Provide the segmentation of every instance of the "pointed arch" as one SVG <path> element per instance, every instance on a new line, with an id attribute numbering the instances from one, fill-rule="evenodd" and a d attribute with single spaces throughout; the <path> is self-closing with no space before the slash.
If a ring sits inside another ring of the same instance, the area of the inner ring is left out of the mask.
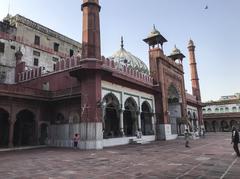
<path id="1" fill-rule="evenodd" d="M 10 123 L 9 122 L 9 114 L 5 109 L 1 108 L 0 109 L 0 147 L 4 147 L 8 146 L 9 132 Z"/>
<path id="2" fill-rule="evenodd" d="M 15 146 L 24 146 L 33 145 L 37 143 L 36 139 L 37 137 L 35 132 L 36 130 L 36 125 L 35 116 L 33 112 L 27 109 L 25 109 L 20 111 L 19 111 L 16 116 L 16 121 L 14 125 L 14 138 L 13 142 Z"/>
<path id="3" fill-rule="evenodd" d="M 179 91 L 177 89 L 174 85 L 175 84 L 170 84 L 170 86 L 168 88 L 168 102 L 171 103 L 178 103 L 180 99 Z"/>
<path id="4" fill-rule="evenodd" d="M 137 111 L 138 110 L 138 106 L 137 103 L 133 97 L 128 97 L 125 102 L 124 105 L 125 110 L 130 110 Z"/>
<path id="5" fill-rule="evenodd" d="M 142 134 L 145 135 L 151 135 L 155 132 L 153 132 L 152 119 L 152 109 L 150 105 L 147 101 L 144 101 L 141 106 L 141 120 Z"/>
<path id="6" fill-rule="evenodd" d="M 138 107 L 136 102 L 133 97 L 128 97 L 125 102 L 124 105 L 124 109 L 125 109 L 123 114 L 124 122 L 124 129 L 125 135 L 130 136 L 136 135 L 135 134 L 137 130 L 137 117 Z"/>
<path id="7" fill-rule="evenodd" d="M 105 95 L 103 99 L 103 122 L 104 138 L 111 138 L 120 136 L 120 118 L 119 114 L 120 104 L 118 99 L 113 93 L 109 93 Z"/>

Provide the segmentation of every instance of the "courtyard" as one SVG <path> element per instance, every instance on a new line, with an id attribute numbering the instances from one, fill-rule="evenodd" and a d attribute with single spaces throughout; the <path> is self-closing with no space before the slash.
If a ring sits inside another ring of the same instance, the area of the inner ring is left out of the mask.
<path id="1" fill-rule="evenodd" d="M 205 138 L 190 141 L 190 148 L 185 148 L 183 138 L 170 141 L 158 141 L 147 144 L 136 144 L 106 148 L 102 150 L 90 150 L 86 151 L 63 148 L 46 148 L 27 150 L 0 152 L 0 179 L 7 179 L 14 178 L 25 179 L 33 178 L 36 179 L 68 179 L 89 178 L 93 179 L 102 178 L 122 179 L 135 178 L 141 179 L 174 178 L 181 178 L 185 179 L 192 178 L 206 179 L 213 178 L 239 178 L 240 172 L 240 159 L 236 157 L 231 144 L 230 133 L 208 133 Z"/>

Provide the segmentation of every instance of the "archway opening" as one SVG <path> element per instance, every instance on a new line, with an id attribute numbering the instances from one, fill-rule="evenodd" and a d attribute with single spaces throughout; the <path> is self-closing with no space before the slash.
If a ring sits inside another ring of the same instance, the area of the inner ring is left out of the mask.
<path id="1" fill-rule="evenodd" d="M 229 130 L 229 126 L 227 122 L 225 121 L 221 121 L 221 126 L 222 132 L 228 132 Z"/>
<path id="2" fill-rule="evenodd" d="M 177 90 L 175 86 L 174 85 L 170 85 L 170 87 L 168 89 L 168 109 L 169 119 L 170 121 L 172 134 L 178 134 L 178 130 L 180 132 L 181 125 L 180 123 L 178 127 L 178 120 L 176 119 L 181 119 L 182 115 L 181 112 L 181 108 L 179 95 Z"/>
<path id="3" fill-rule="evenodd" d="M 204 125 L 206 132 L 209 132 L 209 125 L 207 121 L 204 121 Z"/>
<path id="4" fill-rule="evenodd" d="M 42 125 L 41 123 L 40 130 L 40 137 L 39 141 L 40 145 L 43 145 L 47 144 L 48 132 L 48 125 L 44 123 Z"/>
<path id="5" fill-rule="evenodd" d="M 9 117 L 9 113 L 3 109 L 0 108 L 0 147 L 6 147 L 8 146 L 9 132 L 9 123 L 8 119 Z"/>
<path id="6" fill-rule="evenodd" d="M 154 131 L 153 133 L 152 119 L 151 119 L 152 117 L 151 108 L 148 102 L 144 102 L 142 105 L 141 121 L 142 134 L 145 135 L 153 135 Z"/>
<path id="7" fill-rule="evenodd" d="M 110 138 L 119 137 L 120 135 L 120 125 L 119 108 L 119 102 L 116 96 L 112 94 L 109 94 L 105 96 L 103 102 L 104 100 L 105 105 L 104 110 L 104 138 Z"/>
<path id="8" fill-rule="evenodd" d="M 234 126 L 238 129 L 239 128 L 238 124 L 236 120 L 231 120 L 230 123 L 231 130 L 233 127 Z"/>
<path id="9" fill-rule="evenodd" d="M 197 117 L 194 111 L 193 113 L 193 129 L 195 133 L 198 129 L 197 118 Z"/>
<path id="10" fill-rule="evenodd" d="M 114 105 L 110 104 L 108 105 L 107 105 L 106 109 L 105 124 L 105 128 L 104 132 L 106 133 L 107 138 L 116 137 L 118 137 L 120 135 L 119 120 L 119 116 L 118 118 L 116 107 L 115 109 Z"/>
<path id="11" fill-rule="evenodd" d="M 126 136 L 134 136 L 137 130 L 137 105 L 134 99 L 132 98 L 128 98 L 125 103 L 125 109 L 123 114 L 124 122 L 124 131 Z"/>
<path id="12" fill-rule="evenodd" d="M 192 133 L 193 131 L 193 119 L 192 115 L 190 111 L 188 111 L 188 120 L 190 121 L 189 125 L 189 129 Z"/>
<path id="13" fill-rule="evenodd" d="M 14 146 L 27 146 L 36 144 L 35 125 L 34 114 L 31 112 L 27 110 L 23 110 L 19 112 L 16 117 L 17 119 L 14 125 L 14 141 L 13 139 Z"/>
<path id="14" fill-rule="evenodd" d="M 216 132 L 217 130 L 217 126 L 218 128 L 217 123 L 216 121 L 212 121 L 212 128 L 213 132 Z"/>

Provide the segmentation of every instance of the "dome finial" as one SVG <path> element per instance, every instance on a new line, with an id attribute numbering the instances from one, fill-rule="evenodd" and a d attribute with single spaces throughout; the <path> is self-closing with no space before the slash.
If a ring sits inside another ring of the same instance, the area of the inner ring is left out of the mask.
<path id="1" fill-rule="evenodd" d="M 194 46 L 194 43 L 192 39 L 190 37 L 189 43 L 188 41 L 188 46 Z"/>
<path id="2" fill-rule="evenodd" d="M 153 24 L 153 30 L 156 30 L 155 24 Z"/>
<path id="3" fill-rule="evenodd" d="M 123 49 L 124 45 L 123 40 L 123 36 L 121 36 L 121 49 Z"/>

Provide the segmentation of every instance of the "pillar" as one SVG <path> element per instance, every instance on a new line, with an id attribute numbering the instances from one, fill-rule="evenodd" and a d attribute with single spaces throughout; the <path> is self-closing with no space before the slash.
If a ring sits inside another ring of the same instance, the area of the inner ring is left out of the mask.
<path id="1" fill-rule="evenodd" d="M 125 135 L 124 131 L 124 127 L 123 114 L 123 109 L 120 109 L 120 130 L 121 136 L 124 136 Z"/>
<path id="2" fill-rule="evenodd" d="M 13 142 L 14 128 L 14 121 L 13 123 L 11 119 L 9 119 L 9 125 L 10 123 L 9 128 L 9 135 L 8 144 L 9 148 L 13 147 Z"/>
<path id="3" fill-rule="evenodd" d="M 151 113 L 151 117 L 152 129 L 155 135 L 155 126 L 154 113 Z"/>
<path id="4" fill-rule="evenodd" d="M 138 124 L 138 128 L 141 132 L 141 113 L 142 112 L 138 111 L 137 111 L 136 115 L 137 113 Z"/>

